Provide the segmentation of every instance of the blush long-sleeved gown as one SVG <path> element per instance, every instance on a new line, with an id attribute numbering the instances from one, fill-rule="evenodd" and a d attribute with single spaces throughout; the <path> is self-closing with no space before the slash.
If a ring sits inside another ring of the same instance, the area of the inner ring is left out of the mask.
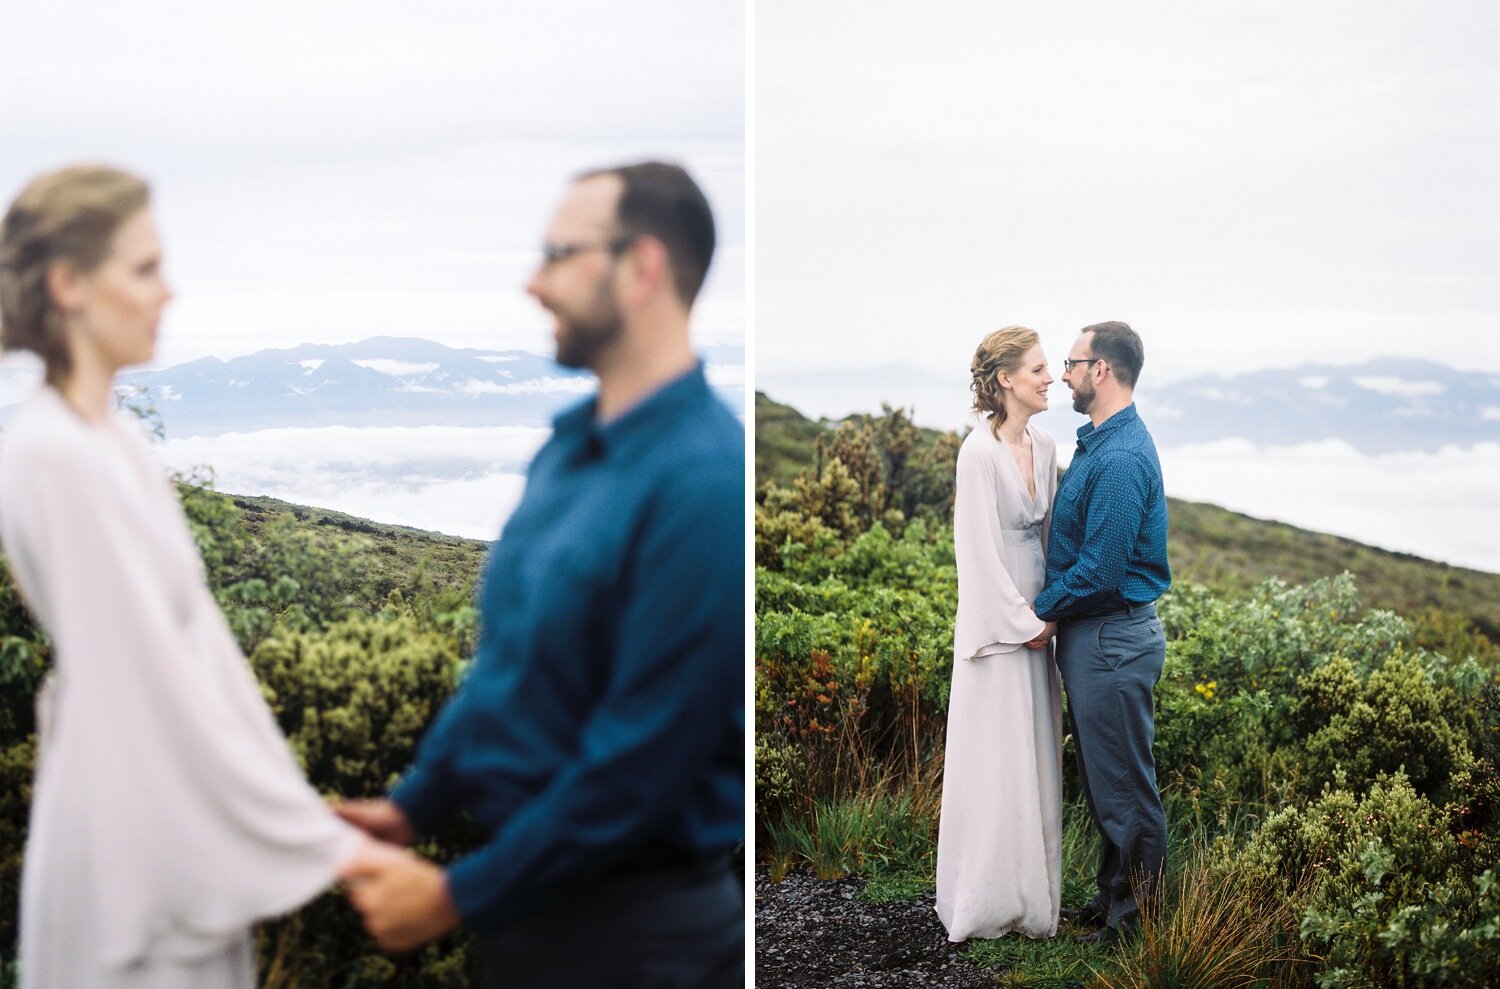
<path id="1" fill-rule="evenodd" d="M 15 582 L 54 645 L 55 671 L 38 698 L 38 753 L 22 882 L 19 956 L 23 989 L 84 986 L 106 989 L 250 989 L 255 983 L 250 924 L 293 908 L 325 890 L 360 838 L 336 818 L 305 780 L 205 582 L 202 565 L 176 496 L 138 424 L 119 418 L 95 425 L 79 417 L 53 389 L 44 386 L 12 419 L 0 437 L 0 533 Z"/>
<path id="2" fill-rule="evenodd" d="M 1045 579 L 1045 545 L 1057 475 L 1055 440 L 1031 425 L 1035 497 L 1030 496 L 1012 453 L 985 422 L 966 436 L 958 457 L 954 533 L 959 592 L 938 846 L 936 909 L 951 941 L 997 937 L 1014 930 L 1035 938 L 1056 934 L 1061 894 L 1060 683 L 1050 650 L 1024 647 L 1044 626 L 1030 608 Z"/>

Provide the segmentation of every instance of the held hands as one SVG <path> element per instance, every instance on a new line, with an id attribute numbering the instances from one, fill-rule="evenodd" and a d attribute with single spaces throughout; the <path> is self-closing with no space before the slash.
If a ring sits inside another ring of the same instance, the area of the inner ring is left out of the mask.
<path id="1" fill-rule="evenodd" d="M 404 849 L 374 839 L 366 839 L 352 858 L 340 869 L 339 878 L 345 884 L 350 901 L 360 912 L 367 930 L 383 950 L 398 952 L 413 950 L 455 929 L 461 919 L 449 895 L 445 873 L 440 867 Z"/>
<path id="2" fill-rule="evenodd" d="M 1037 637 L 1025 643 L 1026 647 L 1033 649 L 1044 649 L 1048 642 L 1057 632 L 1057 626 L 1055 622 L 1047 621 L 1044 625 L 1043 629 Z"/>
<path id="3" fill-rule="evenodd" d="M 350 900 L 362 915 L 366 929 L 384 951 L 406 951 L 419 947 L 453 929 L 461 920 L 448 893 L 445 874 L 439 867 L 399 847 L 411 843 L 416 831 L 398 805 L 388 799 L 340 801 L 333 806 L 336 815 L 368 835 L 353 857 L 340 869 L 339 878 L 345 883 Z"/>
<path id="4" fill-rule="evenodd" d="M 388 799 L 341 801 L 333 805 L 334 812 L 346 822 L 378 840 L 398 845 L 409 845 L 415 836 L 415 830 L 400 807 Z"/>

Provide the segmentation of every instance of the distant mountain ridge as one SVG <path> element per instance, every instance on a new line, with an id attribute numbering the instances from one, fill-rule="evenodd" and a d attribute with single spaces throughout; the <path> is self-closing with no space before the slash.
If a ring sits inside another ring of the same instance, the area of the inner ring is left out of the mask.
<path id="1" fill-rule="evenodd" d="M 1444 446 L 1470 447 L 1481 442 L 1500 442 L 1500 375 L 1404 358 L 1379 358 L 1352 365 L 1311 364 L 1232 375 L 1209 374 L 1158 385 L 1147 373 L 1135 399 L 1159 446 L 1168 447 L 1242 438 L 1263 447 L 1283 447 L 1328 440 L 1341 441 L 1366 454 L 1435 450 Z M 966 373 L 946 378 L 917 368 L 879 368 L 758 374 L 756 385 L 815 416 L 835 420 L 853 412 L 878 412 L 882 402 L 914 410 L 917 422 L 945 430 L 971 425 Z M 1071 410 L 1067 387 L 1058 381 L 1051 390 L 1051 409 L 1033 421 L 1069 445 L 1081 418 Z"/>
<path id="2" fill-rule="evenodd" d="M 1179 445 L 1239 437 L 1264 445 L 1285 446 L 1325 440 L 1342 440 L 1364 453 L 1384 453 L 1500 441 L 1500 376 L 1407 359 L 1380 358 L 1352 366 L 1313 364 L 1290 369 L 1263 370 L 1232 376 L 1210 375 L 1142 390 L 1137 403 L 1161 445 Z"/>
<path id="3" fill-rule="evenodd" d="M 554 414 L 594 390 L 592 374 L 562 367 L 548 357 L 517 350 L 458 349 L 418 338 L 377 337 L 349 344 L 305 344 L 285 349 L 269 349 L 225 361 L 209 357 L 161 369 L 125 373 L 120 379 L 121 386 L 148 388 L 169 439 L 292 426 L 349 426 L 501 425 L 548 426 Z M 701 349 L 712 382 L 723 399 L 737 410 L 743 407 L 743 348 L 719 345 Z"/>

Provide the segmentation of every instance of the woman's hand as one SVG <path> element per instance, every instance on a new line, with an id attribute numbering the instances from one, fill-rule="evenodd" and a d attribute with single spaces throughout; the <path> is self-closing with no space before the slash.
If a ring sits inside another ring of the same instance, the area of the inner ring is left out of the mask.
<path id="1" fill-rule="evenodd" d="M 1041 633 L 1035 638 L 1029 641 L 1025 644 L 1027 648 L 1038 649 L 1045 648 L 1048 642 L 1057 632 L 1057 626 L 1055 622 L 1044 622 L 1044 627 Z"/>
<path id="2" fill-rule="evenodd" d="M 343 801 L 333 804 L 333 810 L 343 820 L 376 839 L 398 845 L 409 845 L 415 836 L 415 830 L 400 807 L 388 799 Z"/>

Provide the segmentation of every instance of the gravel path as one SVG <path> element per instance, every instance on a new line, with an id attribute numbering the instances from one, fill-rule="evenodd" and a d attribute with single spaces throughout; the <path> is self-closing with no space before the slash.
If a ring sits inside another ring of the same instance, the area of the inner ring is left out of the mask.
<path id="1" fill-rule="evenodd" d="M 951 989 L 993 989 L 995 974 L 959 959 L 960 945 L 950 944 L 933 908 L 934 898 L 931 892 L 916 901 L 877 905 L 856 899 L 863 879 L 818 880 L 804 874 L 792 874 L 773 884 L 764 870 L 756 870 L 755 979 L 756 989 L 782 989 L 786 987 L 830 987 L 834 989 L 904 989 L 908 987 L 947 987 Z"/>

